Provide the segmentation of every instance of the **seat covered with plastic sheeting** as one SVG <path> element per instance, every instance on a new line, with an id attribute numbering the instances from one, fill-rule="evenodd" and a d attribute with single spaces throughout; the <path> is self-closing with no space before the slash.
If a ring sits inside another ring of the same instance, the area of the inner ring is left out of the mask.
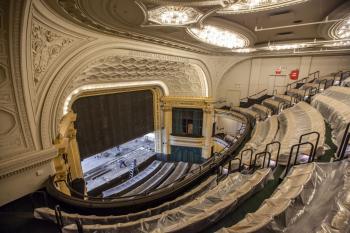
<path id="1" fill-rule="evenodd" d="M 157 173 L 156 173 L 146 181 L 137 187 L 130 191 L 124 194 L 123 196 L 131 196 L 143 193 L 145 193 L 157 187 L 163 180 L 167 178 L 170 173 L 174 170 L 175 166 L 175 164 L 173 163 L 164 163 L 164 165 L 159 169 Z"/>
<path id="2" fill-rule="evenodd" d="M 287 102 L 290 104 L 294 103 L 293 102 L 293 98 L 291 96 L 278 94 L 276 95 L 273 97 L 271 97 L 275 99 L 275 100 Z"/>
<path id="3" fill-rule="evenodd" d="M 261 152 L 265 150 L 266 144 L 273 142 L 275 137 L 278 130 L 278 123 L 277 116 L 275 115 L 270 117 L 264 121 L 258 121 L 256 124 L 250 140 L 246 143 L 241 152 L 245 151 L 247 149 L 252 149 L 253 153 L 257 153 Z M 238 158 L 241 159 L 242 164 L 248 166 L 252 162 L 253 156 L 252 158 L 249 156 L 245 156 L 248 151 L 243 153 L 243 156 L 240 152 Z M 231 164 L 231 169 L 233 169 L 234 170 L 238 168 L 239 161 L 237 160 L 233 160 Z"/>
<path id="4" fill-rule="evenodd" d="M 256 212 L 247 214 L 240 222 L 228 228 L 223 228 L 218 231 L 220 233 L 240 233 L 263 232 L 271 232 L 266 230 L 274 227 L 273 224 L 280 221 L 288 221 L 288 216 L 285 215 L 288 208 L 296 202 L 307 202 L 308 200 L 304 198 L 304 192 L 308 189 L 313 189 L 318 178 L 313 174 L 317 166 L 313 163 L 308 164 L 304 164 L 294 167 L 289 174 L 277 188 L 269 199 L 266 199 Z"/>
<path id="5" fill-rule="evenodd" d="M 244 200 L 262 188 L 271 173 L 271 169 L 261 169 L 250 175 L 244 175 L 239 173 L 235 173 L 230 175 L 216 186 L 200 197 L 186 204 L 171 210 L 163 212 L 162 214 L 132 222 L 106 225 L 83 225 L 85 233 L 112 232 L 128 232 L 132 233 L 137 232 L 198 232 L 202 230 L 206 227 L 215 222 L 236 208 Z M 68 233 L 77 232 L 77 226 L 72 224 L 63 228 L 63 232 Z"/>
<path id="6" fill-rule="evenodd" d="M 185 175 L 189 169 L 190 165 L 189 163 L 182 162 L 178 162 L 175 169 L 174 170 L 165 181 L 164 181 L 156 188 L 161 188 L 171 184 L 172 183 Z"/>
<path id="7" fill-rule="evenodd" d="M 121 195 L 127 192 L 133 188 L 138 185 L 149 177 L 153 175 L 161 166 L 162 162 L 155 160 L 146 168 L 138 174 L 135 176 L 124 182 L 120 184 L 115 187 L 109 189 L 102 192 L 102 196 L 104 197 L 108 197 L 112 196 Z"/>
<path id="8" fill-rule="evenodd" d="M 259 119 L 260 116 L 259 115 L 257 112 L 249 108 L 233 107 L 231 107 L 231 111 L 235 111 L 240 113 L 249 118 L 250 120 L 254 120 Z"/>
<path id="9" fill-rule="evenodd" d="M 312 104 L 322 115 L 327 122 L 331 125 L 333 138 L 334 143 L 339 146 L 341 142 L 345 129 L 347 125 L 350 121 L 350 88 L 344 87 L 335 87 L 335 86 L 328 89 L 321 94 L 316 95 L 313 99 Z"/>
<path id="10" fill-rule="evenodd" d="M 350 77 L 344 80 L 343 81 L 341 85 L 341 86 L 346 87 L 350 87 Z"/>
<path id="11" fill-rule="evenodd" d="M 259 113 L 261 119 L 264 119 L 271 115 L 272 113 L 271 109 L 265 106 L 259 104 L 255 104 L 251 106 L 251 109 Z"/>
<path id="12" fill-rule="evenodd" d="M 288 95 L 293 96 L 303 97 L 304 98 L 309 96 L 310 92 L 310 88 L 305 89 L 299 88 L 301 89 L 289 89 L 287 92 Z"/>
<path id="13" fill-rule="evenodd" d="M 125 215 L 119 215 L 115 216 L 111 215 L 107 216 L 85 215 L 74 213 L 61 212 L 62 216 L 63 225 L 75 224 L 76 220 L 80 220 L 82 224 L 111 224 L 122 223 L 139 220 L 139 219 L 153 216 L 187 203 L 193 200 L 207 191 L 216 186 L 216 176 L 211 176 L 189 191 L 180 196 L 175 199 L 157 206 L 140 212 L 132 213 Z M 46 207 L 36 208 L 34 211 L 34 217 L 40 219 L 48 220 L 56 223 L 56 218 L 54 210 Z"/>
<path id="14" fill-rule="evenodd" d="M 312 232 L 323 233 L 350 233 L 350 162 L 345 160 L 331 163 L 316 163 L 299 165 L 295 167 L 269 199 L 265 200 L 261 207 L 256 212 L 247 215 L 244 219 L 235 225 L 219 231 L 221 233 L 225 232 L 228 233 L 238 232 L 242 233 L 259 232 L 263 232 L 278 233 L 282 232 L 289 233 L 308 233 Z M 295 173 L 299 170 L 299 174 Z"/>
<path id="15" fill-rule="evenodd" d="M 263 105 L 269 108 L 273 111 L 273 113 L 277 114 L 281 111 L 284 106 L 292 104 L 291 100 L 292 100 L 290 96 L 286 96 L 286 97 L 283 95 L 277 95 L 270 98 L 266 99 L 262 102 L 262 106 Z"/>
<path id="16" fill-rule="evenodd" d="M 281 143 L 281 147 L 279 159 L 279 163 L 283 164 L 287 164 L 290 152 L 292 146 L 299 143 L 299 140 L 301 135 L 313 132 L 318 132 L 320 135 L 320 139 L 318 143 L 318 148 L 316 148 L 316 151 L 322 151 L 318 154 L 322 154 L 323 144 L 324 146 L 325 125 L 321 115 L 314 108 L 308 104 L 304 102 L 300 102 L 293 107 L 288 109 L 283 112 L 278 116 L 279 124 L 279 129 L 275 139 L 275 141 L 279 141 Z M 300 147 L 298 156 L 312 154 L 310 150 L 312 148 L 308 145 L 304 145 Z M 316 135 L 309 135 L 302 138 L 302 142 L 305 142 L 309 141 L 315 145 L 316 145 Z M 275 157 L 272 157 L 272 161 L 276 159 Z M 294 161 L 294 157 L 292 157 L 292 161 Z M 309 159 L 305 157 L 304 159 Z"/>

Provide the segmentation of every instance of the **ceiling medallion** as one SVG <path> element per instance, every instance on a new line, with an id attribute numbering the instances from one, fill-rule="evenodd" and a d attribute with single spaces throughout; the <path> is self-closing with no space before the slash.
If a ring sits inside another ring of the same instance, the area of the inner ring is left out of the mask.
<path id="1" fill-rule="evenodd" d="M 164 25 L 186 25 L 194 23 L 196 23 L 200 17 L 202 17 L 203 14 L 191 7 L 175 6 L 162 6 L 149 10 L 148 13 L 148 20 L 157 24 Z"/>
<path id="2" fill-rule="evenodd" d="M 244 36 L 238 33 L 231 30 L 227 30 L 227 29 L 211 25 L 206 25 L 201 28 L 197 28 L 193 27 L 188 29 L 189 34 L 198 40 L 203 42 L 209 44 L 216 46 L 221 47 L 232 49 L 243 48 L 248 46 L 249 44 L 249 39 Z"/>
<path id="3" fill-rule="evenodd" d="M 266 10 L 283 7 L 296 4 L 302 3 L 307 1 L 309 0 L 238 0 L 237 2 L 224 8 L 223 9 L 218 11 L 218 13 L 227 14 L 234 14 L 247 13 Z"/>

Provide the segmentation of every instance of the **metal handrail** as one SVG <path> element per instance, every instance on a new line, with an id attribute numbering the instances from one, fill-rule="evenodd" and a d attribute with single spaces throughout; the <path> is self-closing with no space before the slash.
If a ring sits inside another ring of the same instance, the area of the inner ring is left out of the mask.
<path id="1" fill-rule="evenodd" d="M 243 153 L 249 151 L 250 152 L 250 156 L 249 169 L 251 169 L 253 154 L 254 153 L 253 150 L 251 148 L 247 148 L 249 149 L 246 149 L 242 151 L 241 151 L 240 155 L 241 154 L 240 158 L 241 158 L 242 161 L 243 159 Z"/>
<path id="2" fill-rule="evenodd" d="M 62 233 L 62 229 L 64 225 L 63 222 L 63 220 L 60 206 L 58 205 L 56 205 L 54 211 L 55 211 L 56 225 L 58 229 L 59 232 Z"/>
<path id="3" fill-rule="evenodd" d="M 286 169 L 284 177 L 287 176 L 288 172 L 290 168 L 291 159 L 293 155 L 294 149 L 296 146 L 297 148 L 297 152 L 294 161 L 293 166 L 295 165 L 297 160 L 300 147 L 300 146 L 305 145 L 310 145 L 311 149 L 309 155 L 308 163 L 312 162 L 313 160 L 309 159 L 312 158 L 312 154 L 314 150 L 314 145 L 310 142 L 302 142 L 304 143 L 299 143 L 292 146 L 290 152 Z"/>
<path id="4" fill-rule="evenodd" d="M 241 98 L 240 101 L 247 99 L 248 99 L 257 95 L 259 95 L 264 92 L 268 90 L 266 89 L 265 89 L 261 91 L 252 95 L 248 96 L 244 98 Z"/>
<path id="5" fill-rule="evenodd" d="M 279 159 L 280 154 L 281 142 L 277 141 L 276 141 L 266 144 L 265 149 L 265 151 L 268 151 L 268 148 L 273 145 L 277 144 L 278 146 L 278 148 L 275 167 L 277 167 Z"/>
<path id="6" fill-rule="evenodd" d="M 268 154 L 269 157 L 268 158 L 267 169 L 270 165 L 271 157 L 271 153 L 267 151 L 265 151 L 255 154 L 253 166 L 253 170 L 257 169 L 256 168 L 256 161 L 258 157 L 258 159 L 262 156 L 264 156 L 263 163 L 262 167 L 260 168 L 264 168 L 265 167 L 266 155 Z"/>
<path id="7" fill-rule="evenodd" d="M 313 146 L 315 147 L 314 151 L 312 155 L 313 156 L 312 161 L 315 159 L 316 152 L 318 147 L 320 137 L 320 133 L 316 131 L 311 131 L 313 132 L 306 133 L 300 136 L 299 139 L 299 143 L 303 143 L 302 142 L 303 137 L 311 135 L 316 135 L 316 144 Z"/>
<path id="8" fill-rule="evenodd" d="M 347 147 L 348 144 L 350 139 L 350 122 L 349 122 L 346 127 L 341 143 L 338 150 L 337 157 L 340 160 L 342 160 L 344 157 Z"/>

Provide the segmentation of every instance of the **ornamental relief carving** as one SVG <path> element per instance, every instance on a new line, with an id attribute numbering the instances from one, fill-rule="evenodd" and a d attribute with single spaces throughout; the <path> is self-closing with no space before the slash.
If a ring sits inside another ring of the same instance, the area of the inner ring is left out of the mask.
<path id="1" fill-rule="evenodd" d="M 37 22 L 33 20 L 32 31 L 32 38 L 31 42 L 32 48 L 32 56 L 33 68 L 34 82 L 36 86 L 40 83 L 45 72 L 52 63 L 54 59 L 58 57 L 61 52 L 67 48 L 72 44 L 74 40 L 66 37 L 51 30 L 45 28 Z"/>
<path id="2" fill-rule="evenodd" d="M 150 59 L 124 56 L 112 56 L 100 59 L 92 64 L 80 74 L 74 82 L 74 86 L 80 86 L 87 83 L 95 83 L 117 81 L 130 81 L 153 80 L 161 80 L 169 87 L 170 95 L 185 96 L 201 96 L 205 95 L 199 75 L 195 68 L 191 65 L 187 63 L 165 60 Z"/>

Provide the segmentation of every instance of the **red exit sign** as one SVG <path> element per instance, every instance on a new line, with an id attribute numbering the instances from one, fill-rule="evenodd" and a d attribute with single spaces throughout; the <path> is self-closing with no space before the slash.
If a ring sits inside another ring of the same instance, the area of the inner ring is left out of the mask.
<path id="1" fill-rule="evenodd" d="M 291 75 L 289 75 L 291 80 L 298 80 L 299 74 L 299 69 L 295 69 L 297 70 L 292 70 L 290 74 Z"/>

